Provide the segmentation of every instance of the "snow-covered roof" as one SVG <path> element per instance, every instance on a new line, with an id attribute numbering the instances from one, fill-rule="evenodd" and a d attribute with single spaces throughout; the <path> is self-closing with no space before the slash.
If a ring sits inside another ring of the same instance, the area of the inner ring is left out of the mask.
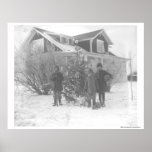
<path id="1" fill-rule="evenodd" d="M 49 41 L 54 44 L 62 50 L 67 52 L 71 51 L 69 52 L 74 52 L 72 51 L 76 52 L 75 47 L 71 45 L 63 44 L 55 40 L 49 35 L 44 31 L 46 30 L 42 30 L 40 31 L 39 29 L 35 28 L 33 29 Z"/>
<path id="2" fill-rule="evenodd" d="M 86 40 L 87 39 L 91 39 L 96 37 L 100 34 L 102 34 L 105 39 L 109 45 L 112 45 L 113 43 L 110 39 L 106 33 L 104 29 L 99 29 L 101 30 L 98 30 L 86 33 L 81 34 L 74 36 L 74 39 L 80 41 Z"/>
<path id="3" fill-rule="evenodd" d="M 99 29 L 101 30 L 98 30 L 86 33 L 81 34 L 74 36 L 75 39 L 80 40 L 85 39 L 89 39 L 95 36 L 104 29 Z"/>
<path id="4" fill-rule="evenodd" d="M 77 52 L 76 48 L 74 47 L 76 46 L 65 44 L 63 44 L 53 38 L 51 35 L 58 35 L 58 34 L 51 32 L 38 28 L 36 28 L 34 27 L 29 35 L 28 39 L 26 39 L 24 46 L 31 41 L 38 38 L 36 34 L 37 34 L 43 37 L 55 45 L 64 52 Z M 95 36 L 101 32 L 103 31 L 101 30 L 97 30 L 97 31 L 87 33 L 85 34 L 92 37 L 93 36 Z M 113 51 L 109 51 L 109 55 L 111 56 L 118 57 L 117 55 L 113 54 Z M 80 37 L 80 35 L 73 38 L 79 38 L 77 37 L 81 38 L 79 37 L 83 38 L 82 34 Z M 81 50 L 83 50 L 83 52 L 90 53 L 88 52 L 87 51 L 81 48 Z M 119 57 L 120 58 L 124 59 L 125 58 Z M 70 39 L 70 36 L 69 37 Z"/>

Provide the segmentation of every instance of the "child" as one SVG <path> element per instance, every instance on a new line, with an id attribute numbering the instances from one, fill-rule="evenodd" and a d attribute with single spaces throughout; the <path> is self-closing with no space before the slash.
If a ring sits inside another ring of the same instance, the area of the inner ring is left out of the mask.
<path id="1" fill-rule="evenodd" d="M 88 69 L 86 81 L 85 85 L 85 89 L 87 93 L 87 97 L 88 107 L 91 107 L 91 100 L 93 100 L 92 109 L 97 109 L 96 106 L 96 90 L 95 77 L 94 73 L 92 69 Z"/>
<path id="2" fill-rule="evenodd" d="M 51 79 L 53 81 L 54 85 L 53 89 L 54 95 L 54 105 L 52 106 L 55 106 L 62 105 L 61 100 L 61 92 L 63 89 L 62 83 L 64 78 L 63 79 L 63 75 L 60 71 L 59 66 L 56 66 L 55 68 L 55 72 L 52 74 Z"/>
<path id="3" fill-rule="evenodd" d="M 97 65 L 97 71 L 95 75 L 96 75 L 96 81 L 97 91 L 99 96 L 100 104 L 103 106 L 101 107 L 105 107 L 105 93 L 107 88 L 107 84 L 106 82 L 109 78 L 109 80 L 112 79 L 112 75 L 106 71 L 102 69 L 102 65 L 103 64 L 99 63 Z"/>

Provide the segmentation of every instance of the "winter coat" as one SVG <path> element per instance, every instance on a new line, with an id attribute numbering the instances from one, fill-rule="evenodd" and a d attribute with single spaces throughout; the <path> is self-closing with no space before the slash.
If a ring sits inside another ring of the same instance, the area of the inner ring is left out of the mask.
<path id="1" fill-rule="evenodd" d="M 106 77 L 106 76 L 110 76 L 111 79 L 112 77 L 112 75 L 104 70 L 100 70 L 98 71 L 97 71 L 95 75 L 96 79 L 96 84 L 97 92 L 105 92 L 107 90 Z"/>
<path id="2" fill-rule="evenodd" d="M 52 74 L 51 79 L 52 80 L 54 84 L 53 85 L 53 91 L 62 91 L 63 89 L 63 85 L 62 84 L 64 77 L 63 79 L 63 74 L 60 72 L 56 72 Z"/>
<path id="3" fill-rule="evenodd" d="M 92 96 L 96 94 L 96 86 L 95 82 L 96 84 L 95 79 L 95 75 L 93 72 L 91 75 L 86 78 L 85 89 L 87 91 L 88 95 Z"/>

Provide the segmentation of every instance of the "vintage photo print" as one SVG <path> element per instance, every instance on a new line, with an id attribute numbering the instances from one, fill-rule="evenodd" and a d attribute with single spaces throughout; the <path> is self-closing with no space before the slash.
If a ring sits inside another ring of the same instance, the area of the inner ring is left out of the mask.
<path id="1" fill-rule="evenodd" d="M 8 26 L 8 128 L 11 129 L 144 129 L 144 23 L 9 23 Z"/>

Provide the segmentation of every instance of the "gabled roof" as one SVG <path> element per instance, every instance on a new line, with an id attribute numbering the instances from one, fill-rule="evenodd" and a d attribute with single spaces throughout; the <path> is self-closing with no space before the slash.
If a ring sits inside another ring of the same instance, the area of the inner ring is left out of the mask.
<path id="1" fill-rule="evenodd" d="M 33 28 L 33 30 L 40 34 L 40 35 L 55 45 L 63 51 L 66 52 L 72 51 L 70 52 L 76 52 L 75 47 L 71 45 L 63 44 L 55 40 L 47 33 L 46 32 L 46 31 L 41 29 L 35 28 Z"/>
<path id="2" fill-rule="evenodd" d="M 54 35 L 63 36 L 71 38 L 71 36 L 65 35 L 60 33 L 56 33 L 46 30 L 36 27 L 32 27 L 35 29 L 41 32 L 44 32 L 49 35 Z"/>
<path id="3" fill-rule="evenodd" d="M 96 37 L 100 34 L 102 34 L 102 35 L 105 39 L 109 45 L 112 45 L 113 43 L 108 36 L 104 30 L 105 29 L 101 29 L 99 30 L 94 31 L 86 33 L 85 33 L 78 35 L 74 36 L 75 40 L 81 41 L 88 40 L 89 40 Z"/>
<path id="4" fill-rule="evenodd" d="M 85 39 L 89 39 L 93 37 L 94 37 L 104 29 L 100 29 L 102 30 L 98 30 L 86 33 L 81 34 L 74 36 L 75 39 L 80 40 Z"/>
<path id="5" fill-rule="evenodd" d="M 35 27 L 33 28 L 35 29 L 42 33 L 45 32 L 46 34 L 51 36 L 52 35 L 58 35 L 67 37 L 71 38 L 75 38 L 73 39 L 80 41 L 88 40 L 94 38 L 100 34 L 104 35 L 103 36 L 106 40 L 109 45 L 110 45 L 114 44 L 112 42 L 104 30 L 105 29 L 102 29 L 86 33 L 81 34 L 74 36 L 70 36 L 62 34 L 52 32 L 42 29 Z"/>
<path id="6" fill-rule="evenodd" d="M 71 45 L 65 44 L 63 44 L 57 41 L 50 36 L 52 35 L 48 33 L 52 33 L 54 32 L 50 32 L 42 29 L 36 28 L 34 27 L 30 33 L 29 34 L 27 38 L 24 42 L 22 47 L 23 47 L 32 41 L 33 39 L 34 38 L 38 36 L 41 36 L 57 46 L 58 47 L 64 52 L 77 52 L 75 48 L 76 47 Z M 103 31 L 99 30 L 98 29 L 98 33 L 97 31 L 91 32 L 91 36 L 95 36 L 94 37 L 98 35 L 96 34 L 101 34 L 99 33 Z M 109 55 L 112 56 L 123 59 L 123 58 L 117 56 L 110 51 L 109 50 Z M 81 48 L 83 52 L 89 53 L 87 51 Z M 90 33 L 85 33 L 88 34 Z M 101 54 L 104 55 L 106 54 Z M 54 34 L 56 34 L 55 32 Z M 84 35 L 83 33 L 82 35 Z"/>
<path id="7" fill-rule="evenodd" d="M 109 51 L 109 55 L 116 56 L 116 55 Z"/>

